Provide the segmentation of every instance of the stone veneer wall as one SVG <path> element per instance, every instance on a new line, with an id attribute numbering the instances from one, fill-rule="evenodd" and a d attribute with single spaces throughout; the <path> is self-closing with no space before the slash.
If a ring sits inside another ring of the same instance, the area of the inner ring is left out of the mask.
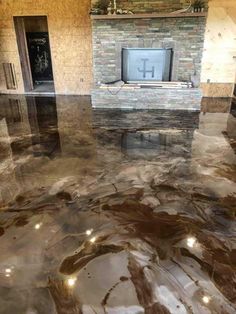
<path id="1" fill-rule="evenodd" d="M 120 20 L 93 20 L 93 52 L 94 80 L 96 84 L 100 82 L 105 83 L 121 79 L 121 54 L 122 48 L 128 47 L 133 48 L 173 48 L 174 52 L 172 79 L 174 81 L 181 81 L 190 80 L 196 70 L 197 79 L 200 81 L 201 63 L 204 41 L 204 37 L 206 21 L 206 17 L 192 17 L 190 18 L 163 18 Z"/>

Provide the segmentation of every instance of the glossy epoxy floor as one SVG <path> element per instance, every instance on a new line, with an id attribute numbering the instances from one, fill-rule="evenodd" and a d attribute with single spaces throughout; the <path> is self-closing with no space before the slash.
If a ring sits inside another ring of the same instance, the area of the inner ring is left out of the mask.
<path id="1" fill-rule="evenodd" d="M 236 313 L 236 227 L 235 223 L 236 201 L 236 116 L 233 104 L 222 100 L 204 100 L 201 113 L 177 111 L 92 111 L 88 98 L 68 97 L 33 97 L 0 96 L 0 299 L 0 314 L 7 314 L 102 313 L 116 314 L 201 313 Z"/>

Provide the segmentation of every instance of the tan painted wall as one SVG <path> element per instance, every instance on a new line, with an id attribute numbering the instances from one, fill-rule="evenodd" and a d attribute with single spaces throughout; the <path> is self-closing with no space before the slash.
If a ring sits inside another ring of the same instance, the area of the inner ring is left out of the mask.
<path id="1" fill-rule="evenodd" d="M 231 96 L 234 83 L 235 83 L 236 73 L 236 0 L 209 0 L 209 9 L 207 23 L 204 52 L 203 56 L 202 73 L 201 79 L 205 96 Z M 210 85 L 205 83 L 210 81 Z"/>
<path id="2" fill-rule="evenodd" d="M 15 66 L 18 86 L 17 93 L 23 93 L 24 90 L 18 51 L 13 21 L 13 16 L 47 15 L 48 21 L 54 77 L 56 93 L 61 94 L 89 94 L 92 80 L 92 71 L 91 24 L 89 15 L 90 7 L 90 0 L 0 0 L 0 92 L 7 92 L 3 75 L 2 62 L 12 62 Z"/>

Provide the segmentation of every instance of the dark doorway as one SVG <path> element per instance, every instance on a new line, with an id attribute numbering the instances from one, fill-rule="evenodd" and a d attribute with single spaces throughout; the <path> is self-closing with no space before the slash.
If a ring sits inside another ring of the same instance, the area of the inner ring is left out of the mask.
<path id="1" fill-rule="evenodd" d="M 35 33 L 29 32 L 27 34 L 27 40 L 29 55 L 30 62 L 32 74 L 33 82 L 37 84 L 38 83 L 48 81 L 53 81 L 52 65 L 51 60 L 50 54 L 49 37 L 48 33 L 44 32 L 39 32 Z"/>
<path id="2" fill-rule="evenodd" d="M 43 16 L 30 16 L 28 17 L 15 17 L 14 20 L 17 38 L 19 52 L 25 89 L 26 92 L 35 93 L 54 93 L 53 71 L 52 66 L 49 35 L 48 28 L 47 17 Z"/>

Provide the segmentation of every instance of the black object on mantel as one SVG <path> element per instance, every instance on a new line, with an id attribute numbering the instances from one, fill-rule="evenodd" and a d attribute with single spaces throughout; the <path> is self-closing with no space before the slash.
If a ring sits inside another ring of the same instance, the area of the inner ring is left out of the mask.
<path id="1" fill-rule="evenodd" d="M 113 85 L 119 82 L 123 82 L 122 83 L 124 82 L 122 81 L 119 79 L 120 80 L 110 81 L 112 82 L 107 82 L 106 85 Z"/>

